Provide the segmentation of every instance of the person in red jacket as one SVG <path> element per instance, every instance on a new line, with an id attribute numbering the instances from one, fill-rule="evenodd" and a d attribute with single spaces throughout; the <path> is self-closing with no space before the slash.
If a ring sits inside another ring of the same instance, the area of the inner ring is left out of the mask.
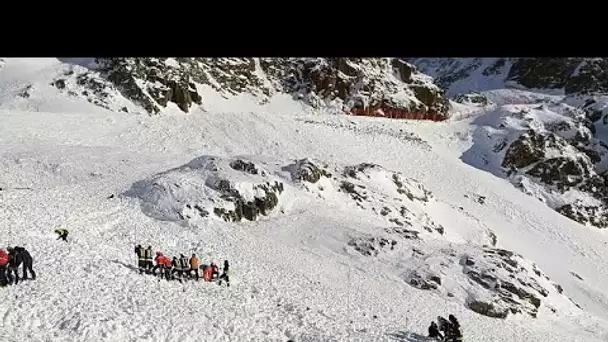
<path id="1" fill-rule="evenodd" d="M 8 253 L 4 250 L 0 249 L 0 287 L 4 287 L 8 285 L 8 280 L 6 276 L 6 272 L 8 267 L 9 261 L 9 257 Z"/>
<path id="2" fill-rule="evenodd" d="M 160 252 L 158 252 L 157 251 L 155 260 L 156 264 L 152 270 L 152 274 L 156 276 L 156 270 L 160 268 L 160 278 L 163 278 L 163 274 L 166 280 L 170 279 L 171 264 L 171 260 Z"/>
<path id="3" fill-rule="evenodd" d="M 213 269 L 211 265 L 206 265 L 203 271 L 203 279 L 206 281 L 211 281 L 212 279 Z"/>

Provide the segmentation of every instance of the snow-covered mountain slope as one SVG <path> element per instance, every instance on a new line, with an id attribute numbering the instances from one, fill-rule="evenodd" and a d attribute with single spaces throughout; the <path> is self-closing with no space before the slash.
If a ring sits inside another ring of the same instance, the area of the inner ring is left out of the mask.
<path id="1" fill-rule="evenodd" d="M 430 77 L 417 71 L 413 65 L 396 58 L 140 58 L 96 58 L 92 59 L 63 59 L 68 64 L 52 79 L 51 84 L 68 95 L 85 99 L 101 107 L 118 111 L 158 114 L 179 111 L 188 113 L 193 108 L 207 108 L 211 102 L 204 97 L 211 89 L 225 98 L 233 98 L 241 94 L 251 95 L 260 103 L 267 103 L 270 97 L 277 94 L 287 94 L 306 105 L 342 114 L 354 107 L 383 105 L 390 108 L 405 109 L 418 113 L 433 113 L 446 115 L 450 105 L 441 89 L 435 85 Z M 125 99 L 137 105 L 136 109 L 124 104 Z"/>
<path id="2" fill-rule="evenodd" d="M 445 89 L 448 96 L 452 97 L 460 93 L 466 93 L 472 91 L 485 91 L 510 87 L 569 95 L 574 94 L 605 94 L 608 90 L 608 58 L 586 58 L 578 57 L 576 58 L 406 58 L 407 61 L 414 64 L 423 72 L 433 77 L 438 85 Z"/>
<path id="3" fill-rule="evenodd" d="M 468 117 L 482 114 L 471 123 L 479 128 L 472 134 L 473 146 L 462 155 L 465 162 L 488 171 L 499 177 L 509 177 L 516 187 L 546 203 L 559 212 L 581 223 L 603 228 L 608 227 L 608 194 L 606 190 L 608 141 L 605 133 L 608 128 L 608 116 L 605 109 L 608 102 L 602 83 L 595 79 L 603 79 L 603 59 L 564 58 L 560 59 L 455 59 L 447 58 L 430 60 L 420 59 L 412 61 L 424 70 L 437 77 L 437 82 L 446 88 L 460 108 L 467 108 Z M 512 88 L 536 88 L 526 91 Z M 555 94 L 556 89 L 565 95 Z"/>
<path id="4" fill-rule="evenodd" d="M 472 120 L 434 123 L 330 115 L 308 111 L 289 96 L 274 95 L 265 106 L 246 94 L 223 100 L 220 94 L 207 92 L 207 112 L 194 108 L 190 114 L 151 116 L 110 111 L 48 85 L 64 67 L 55 60 L 8 60 L 0 72 L 0 152 L 0 230 L 5 245 L 24 245 L 33 255 L 39 279 L 0 289 L 1 339 L 45 341 L 287 341 L 423 341 L 430 321 L 452 313 L 459 318 L 467 341 L 605 341 L 608 337 L 608 240 L 604 231 L 584 228 L 509 185 L 508 181 L 462 162 L 460 152 L 471 147 Z M 163 282 L 135 272 L 134 244 L 152 245 L 169 255 L 196 252 L 202 262 L 231 260 L 231 288 L 204 282 Z M 70 242 L 57 241 L 52 232 L 57 226 L 70 229 Z M 17 96 L 23 84 L 33 84 L 29 98 Z M 499 103 L 511 93 L 494 93 L 493 103 Z M 470 106 L 456 103 L 455 110 L 472 111 Z"/>

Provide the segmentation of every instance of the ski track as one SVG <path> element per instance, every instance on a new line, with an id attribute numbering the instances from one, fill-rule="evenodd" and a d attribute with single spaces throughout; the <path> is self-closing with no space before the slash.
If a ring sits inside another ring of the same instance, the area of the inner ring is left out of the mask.
<path id="1" fill-rule="evenodd" d="M 427 123 L 332 116 L 271 114 L 262 112 L 206 113 L 152 118 L 108 112 L 85 103 L 74 105 L 73 112 L 39 112 L 39 102 L 35 108 L 0 110 L 0 151 L 2 159 L 0 202 L 0 228 L 6 245 L 23 245 L 32 253 L 38 278 L 0 290 L 1 341 L 285 341 L 291 337 L 299 341 L 420 341 L 430 321 L 453 312 L 461 320 L 466 341 L 605 341 L 608 337 L 608 298 L 602 285 L 608 282 L 608 251 L 605 232 L 577 225 L 511 186 L 507 181 L 463 163 L 454 151 L 467 143 L 457 137 L 473 133 L 463 123 Z M 202 155 L 279 155 L 289 159 L 308 157 L 344 164 L 375 162 L 420 181 L 448 206 L 462 207 L 473 223 L 498 235 L 498 247 L 514 250 L 539 265 L 571 298 L 586 310 L 579 315 L 535 319 L 515 317 L 503 321 L 481 316 L 438 295 L 409 287 L 387 264 L 346 253 L 337 243 L 354 231 L 377 229 L 356 214 L 312 203 L 296 206 L 291 212 L 261 221 L 232 224 L 212 220 L 194 228 L 145 217 L 136 201 L 118 197 L 107 199 L 110 194 L 116 195 L 147 176 L 176 167 Z M 213 283 L 167 282 L 136 274 L 134 244 L 150 245 L 171 255 L 195 251 L 202 262 L 231 260 L 231 288 L 221 287 Z M 57 240 L 53 230 L 58 227 L 70 229 L 69 244 Z M 16 78 L 1 85 L 0 92 L 23 86 Z M 402 132 L 413 132 L 432 147 L 402 137 Z M 463 196 L 473 192 L 487 197 L 483 205 Z M 574 278 L 570 270 L 582 276 L 584 283 Z M 12 190 L 25 185 L 33 190 Z"/>

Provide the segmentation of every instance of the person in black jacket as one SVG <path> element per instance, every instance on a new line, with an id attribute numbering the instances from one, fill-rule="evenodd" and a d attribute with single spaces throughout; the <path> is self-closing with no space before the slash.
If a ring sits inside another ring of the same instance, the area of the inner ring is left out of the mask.
<path id="1" fill-rule="evenodd" d="M 13 283 L 18 285 L 19 279 L 18 270 L 18 266 L 22 263 L 22 259 L 20 255 L 19 257 L 13 247 L 7 247 L 8 259 L 8 263 L 5 268 L 5 275 L 9 285 Z M 14 272 L 15 279 L 13 279 L 13 274 Z"/>
<path id="2" fill-rule="evenodd" d="M 140 274 L 142 274 L 147 267 L 147 264 L 145 258 L 145 251 L 140 244 L 135 247 L 135 254 L 137 255 L 138 259 L 138 266 Z"/>
<path id="3" fill-rule="evenodd" d="M 449 325 L 449 321 L 444 318 L 445 317 L 439 316 L 437 318 L 438 328 L 443 334 L 443 335 L 447 337 L 448 333 Z"/>
<path id="4" fill-rule="evenodd" d="M 153 254 L 152 247 L 150 244 L 144 251 L 145 265 L 145 269 L 147 274 L 151 274 L 153 267 L 154 269 L 153 258 Z"/>
<path id="5" fill-rule="evenodd" d="M 225 280 L 228 288 L 229 286 L 230 288 L 229 274 L 228 276 L 229 270 L 229 263 L 227 259 L 226 261 L 225 259 L 224 264 L 222 271 L 222 274 L 219 276 L 218 281 L 218 285 L 221 285 L 223 279 L 224 280 Z"/>
<path id="6" fill-rule="evenodd" d="M 431 324 L 428 329 L 428 333 L 429 333 L 428 337 L 433 338 L 438 340 L 442 340 L 443 338 L 443 336 L 439 331 L 437 324 L 433 321 L 432 320 Z"/>
<path id="7" fill-rule="evenodd" d="M 458 321 L 454 315 L 450 314 L 448 318 L 449 322 L 448 326 L 448 330 L 446 334 L 446 340 L 452 342 L 461 342 L 463 341 L 463 337 L 460 329 L 460 325 Z"/>
<path id="8" fill-rule="evenodd" d="M 56 228 L 55 233 L 58 234 L 58 238 L 56 240 L 62 239 L 63 241 L 68 242 L 67 239 L 67 237 L 69 233 L 66 229 L 57 229 Z"/>
<path id="9" fill-rule="evenodd" d="M 16 247 L 8 249 L 9 253 L 9 267 L 8 274 L 9 282 L 12 282 L 12 275 L 13 271 L 15 275 L 15 284 L 17 284 L 19 280 L 18 271 L 18 267 L 23 263 L 23 280 L 28 280 L 28 271 L 34 281 L 36 278 L 36 274 L 33 270 L 33 260 L 30 254 L 26 249 L 22 247 L 16 246 Z"/>

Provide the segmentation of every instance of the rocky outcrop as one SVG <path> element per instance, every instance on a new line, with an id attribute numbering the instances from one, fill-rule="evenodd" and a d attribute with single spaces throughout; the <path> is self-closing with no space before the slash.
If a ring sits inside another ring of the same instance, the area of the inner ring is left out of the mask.
<path id="1" fill-rule="evenodd" d="M 472 300 L 467 303 L 467 307 L 473 311 L 482 315 L 493 318 L 499 318 L 503 319 L 507 317 L 509 313 L 508 309 L 500 309 L 496 307 L 491 303 L 476 300 Z"/>
<path id="2" fill-rule="evenodd" d="M 454 249 L 442 249 L 429 252 L 421 251 L 416 247 L 412 248 L 413 253 L 408 265 L 419 265 L 405 270 L 402 276 L 405 282 L 414 288 L 444 294 L 479 314 L 495 318 L 505 318 L 509 315 L 520 314 L 536 317 L 539 309 L 543 305 L 555 312 L 555 300 L 560 301 L 560 305 L 573 305 L 567 297 L 563 295 L 563 288 L 553 282 L 535 265 L 512 251 L 484 246 L 485 247 L 465 247 Z"/>
<path id="3" fill-rule="evenodd" d="M 482 107 L 488 105 L 489 101 L 485 95 L 480 93 L 473 92 L 471 93 L 459 94 L 454 97 L 454 101 L 458 103 L 468 104 L 472 104 L 477 105 Z"/>
<path id="4" fill-rule="evenodd" d="M 472 93 L 500 88 L 526 88 L 532 92 L 504 92 L 508 102 L 516 101 L 516 106 L 497 104 L 496 115 L 505 115 L 498 124 L 489 123 L 492 127 L 480 128 L 479 140 L 485 140 L 493 146 L 493 155 L 480 150 L 466 156 L 470 162 L 496 174 L 494 156 L 500 158 L 499 164 L 515 186 L 549 205 L 562 214 L 581 223 L 601 227 L 607 227 L 608 198 L 605 174 L 608 168 L 608 142 L 603 141 L 608 120 L 608 58 L 570 58 L 422 58 L 408 59 L 422 71 L 430 75 L 459 103 L 478 105 L 484 101 L 481 97 L 473 102 Z M 544 92 L 555 94 L 555 90 L 563 90 L 566 96 L 560 98 L 539 94 Z M 486 92 L 487 97 L 493 96 L 492 92 Z"/>
<path id="5" fill-rule="evenodd" d="M 467 84 L 471 91 L 484 91 L 509 82 L 531 89 L 563 89 L 567 95 L 580 95 L 603 94 L 608 93 L 608 58 L 546 58 L 406 58 L 407 61 L 417 66 L 421 71 L 434 77 L 438 85 L 447 90 L 456 83 Z"/>
<path id="6" fill-rule="evenodd" d="M 331 174 L 323 167 L 317 166 L 317 164 L 311 160 L 307 158 L 303 159 L 295 160 L 293 164 L 283 167 L 281 170 L 290 172 L 292 180 L 300 182 L 316 183 L 323 177 L 331 178 Z"/>
<path id="7" fill-rule="evenodd" d="M 431 78 L 421 73 L 412 65 L 401 59 L 389 58 L 96 58 L 97 68 L 74 76 L 81 78 L 80 84 L 86 89 L 90 80 L 102 78 L 104 87 L 116 90 L 151 114 L 158 114 L 171 102 L 187 113 L 193 107 L 204 103 L 196 85 L 209 85 L 225 97 L 246 93 L 256 96 L 260 103 L 265 103 L 269 97 L 277 93 L 290 94 L 316 108 L 332 104 L 341 104 L 341 109 L 346 110 L 359 106 L 385 106 L 420 113 L 434 113 L 446 115 L 449 108 L 449 102 L 440 88 L 434 84 Z"/>
<path id="8" fill-rule="evenodd" d="M 340 180 L 339 187 L 340 191 L 349 195 L 359 208 L 366 210 L 370 210 L 387 221 L 400 227 L 409 228 L 414 226 L 419 227 L 432 234 L 444 234 L 444 227 L 434 222 L 422 209 L 426 203 L 434 200 L 431 192 L 414 179 L 404 177 L 400 173 L 389 171 L 376 164 L 363 163 L 345 167 L 342 173 L 344 179 Z M 392 183 L 394 187 L 382 188 L 372 180 L 385 179 L 388 184 Z"/>
<path id="9" fill-rule="evenodd" d="M 407 276 L 408 280 L 408 283 L 412 286 L 422 290 L 436 290 L 441 284 L 441 277 L 435 274 L 431 274 L 421 275 L 417 271 L 413 271 Z"/>
<path id="10" fill-rule="evenodd" d="M 533 130 L 529 130 L 512 143 L 510 145 L 507 150 L 501 166 L 505 168 L 522 168 L 539 161 L 545 156 L 545 146 L 549 145 L 553 147 L 556 143 L 556 139 L 554 135 L 550 135 L 546 137 Z"/>
<path id="11" fill-rule="evenodd" d="M 355 249 L 356 251 L 365 256 L 377 256 L 381 250 L 393 250 L 397 244 L 397 240 L 388 239 L 380 237 L 359 237 L 357 238 L 352 238 L 347 244 Z"/>
<path id="12" fill-rule="evenodd" d="M 159 58 L 99 58 L 95 61 L 100 65 L 99 72 L 108 80 L 127 98 L 142 106 L 148 113 L 155 114 L 159 113 L 162 107 L 166 107 L 169 102 L 174 103 L 186 113 L 193 104 L 202 104 L 202 100 L 188 72 L 167 62 L 167 59 Z"/>
<path id="13" fill-rule="evenodd" d="M 493 293 L 493 301 L 488 308 L 500 305 L 512 313 L 528 313 L 535 318 L 541 303 L 541 298 L 547 296 L 549 292 L 540 285 L 536 279 L 528 274 L 521 273 L 526 269 L 520 266 L 520 261 L 522 257 L 504 249 L 490 248 L 484 248 L 482 262 L 470 256 L 463 257 L 463 272 L 474 282 Z M 540 277 L 540 272 L 534 264 L 530 270 Z M 488 313 L 496 312 L 496 309 L 490 309 Z M 477 308 L 482 307 L 474 303 Z"/>
<path id="14" fill-rule="evenodd" d="M 226 159 L 209 156 L 205 156 L 196 159 L 183 166 L 151 177 L 135 183 L 123 196 L 139 198 L 143 213 L 160 220 L 181 221 L 194 221 L 200 218 L 209 218 L 213 216 L 228 222 L 238 222 L 244 220 L 255 221 L 261 217 L 270 215 L 280 203 L 280 197 L 285 189 L 282 180 L 259 167 L 254 162 L 240 159 Z"/>
<path id="15" fill-rule="evenodd" d="M 545 89 L 561 89 L 565 87 L 570 77 L 575 71 L 583 58 L 517 58 L 513 63 L 507 77 L 508 80 L 514 81 L 528 88 Z"/>
<path id="16" fill-rule="evenodd" d="M 259 216 L 266 216 L 276 207 L 279 201 L 279 196 L 283 191 L 283 184 L 275 181 L 274 184 L 267 183 L 265 184 L 257 184 L 253 186 L 253 191 L 258 193 L 253 200 L 248 200 L 237 190 L 232 186 L 228 180 L 222 180 L 219 184 L 223 185 L 218 189 L 221 193 L 221 198 L 229 202 L 233 203 L 233 208 L 228 209 L 225 207 L 217 207 L 213 209 L 214 214 L 228 222 L 238 222 L 244 219 L 251 221 L 257 220 Z"/>
<path id="17" fill-rule="evenodd" d="M 577 191 L 590 197 L 591 201 L 580 201 L 557 204 L 553 208 L 560 213 L 582 224 L 589 224 L 601 228 L 608 227 L 608 192 L 606 179 L 600 175 L 605 173 L 605 163 L 608 158 L 608 149 L 606 145 L 593 137 L 593 131 L 589 126 L 590 121 L 587 114 L 588 113 L 572 113 L 572 117 L 546 123 L 543 126 L 529 129 L 510 144 L 506 150 L 501 166 L 506 169 L 511 177 L 515 175 L 524 176 L 547 187 L 547 191 L 556 194 L 565 194 L 566 192 Z M 523 113 L 522 119 L 526 120 L 527 114 Z"/>

